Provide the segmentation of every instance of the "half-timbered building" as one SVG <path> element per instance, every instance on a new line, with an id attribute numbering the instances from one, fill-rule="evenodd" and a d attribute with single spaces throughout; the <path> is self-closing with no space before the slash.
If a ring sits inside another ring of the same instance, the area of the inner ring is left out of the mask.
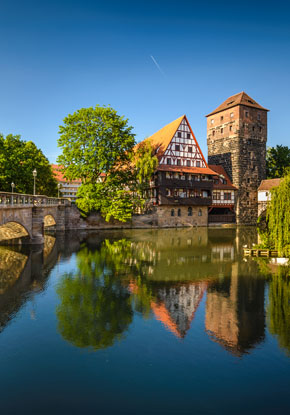
<path id="1" fill-rule="evenodd" d="M 218 174 L 209 168 L 200 148 L 186 116 L 184 115 L 167 125 L 147 139 L 145 139 L 150 141 L 155 151 L 159 163 L 151 182 L 150 190 L 151 202 L 157 207 L 158 217 L 158 222 L 161 226 L 172 225 L 201 225 L 206 226 L 208 223 L 208 209 L 212 203 L 213 177 Z"/>

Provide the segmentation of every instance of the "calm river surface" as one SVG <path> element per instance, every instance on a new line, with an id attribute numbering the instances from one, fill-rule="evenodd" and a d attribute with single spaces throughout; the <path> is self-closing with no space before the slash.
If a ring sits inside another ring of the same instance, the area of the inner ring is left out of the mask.
<path id="1" fill-rule="evenodd" d="M 17 414 L 81 414 L 279 414 L 290 414 L 290 283 L 289 270 L 263 260 L 243 259 L 241 247 L 257 242 L 256 229 L 185 229 L 119 231 L 87 233 L 69 233 L 46 237 L 44 249 L 14 249 L 0 246 L 0 415 Z"/>

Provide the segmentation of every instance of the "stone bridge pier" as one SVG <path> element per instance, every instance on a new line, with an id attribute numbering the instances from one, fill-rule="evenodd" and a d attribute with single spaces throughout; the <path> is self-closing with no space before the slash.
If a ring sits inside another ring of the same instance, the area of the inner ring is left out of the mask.
<path id="1" fill-rule="evenodd" d="M 18 240 L 18 243 L 40 244 L 44 244 L 44 229 L 47 224 L 57 231 L 63 231 L 69 226 L 71 213 L 74 209 L 69 200 L 61 198 L 50 198 L 43 196 L 38 196 L 24 195 L 5 193 L 0 193 L 0 243 L 7 243 L 8 240 Z"/>

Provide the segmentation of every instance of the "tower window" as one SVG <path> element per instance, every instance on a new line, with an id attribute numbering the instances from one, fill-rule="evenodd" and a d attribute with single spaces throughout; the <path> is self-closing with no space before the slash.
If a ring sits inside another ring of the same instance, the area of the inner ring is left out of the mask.
<path id="1" fill-rule="evenodd" d="M 176 151 L 180 151 L 180 145 L 175 144 L 175 149 Z"/>
<path id="2" fill-rule="evenodd" d="M 181 164 L 181 160 L 179 159 L 177 159 L 177 165 L 180 166 Z"/>
<path id="3" fill-rule="evenodd" d="M 211 124 L 214 124 L 214 119 L 211 119 Z"/>
<path id="4" fill-rule="evenodd" d="M 186 162 L 188 167 L 190 167 L 191 163 L 190 160 L 186 160 L 188 161 Z"/>
<path id="5" fill-rule="evenodd" d="M 262 131 L 262 127 L 259 127 L 259 131 L 261 132 Z"/>
<path id="6" fill-rule="evenodd" d="M 255 126 L 254 127 L 253 125 L 252 130 L 255 131 Z"/>
<path id="7" fill-rule="evenodd" d="M 171 165 L 171 158 L 167 158 L 167 165 Z"/>
<path id="8" fill-rule="evenodd" d="M 249 192 L 246 192 L 247 197 L 249 197 Z"/>
<path id="9" fill-rule="evenodd" d="M 257 114 L 257 119 L 260 120 L 261 119 L 261 115 L 259 114 Z"/>
<path id="10" fill-rule="evenodd" d="M 212 134 L 214 137 L 215 134 L 215 130 L 213 130 Z"/>
<path id="11" fill-rule="evenodd" d="M 245 117 L 247 117 L 248 119 L 249 113 L 248 111 L 247 111 L 245 111 Z"/>
<path id="12" fill-rule="evenodd" d="M 229 126 L 229 131 L 232 131 L 232 125 Z"/>
<path id="13" fill-rule="evenodd" d="M 187 133 L 187 139 L 190 139 L 190 133 Z"/>
<path id="14" fill-rule="evenodd" d="M 247 181 L 247 183 L 250 183 L 250 178 L 248 178 Z"/>
<path id="15" fill-rule="evenodd" d="M 188 148 L 188 152 L 191 153 L 192 153 L 192 147 L 190 145 Z"/>
<path id="16" fill-rule="evenodd" d="M 188 210 L 188 216 L 192 216 L 192 207 L 189 207 Z"/>
<path id="17" fill-rule="evenodd" d="M 224 117 L 222 116 L 221 116 L 220 119 L 222 122 Z"/>
<path id="18" fill-rule="evenodd" d="M 233 118 L 234 117 L 234 113 L 232 113 L 234 112 L 230 113 L 230 117 Z"/>
<path id="19" fill-rule="evenodd" d="M 178 215 L 180 218 L 181 214 L 181 209 L 179 207 L 178 211 Z"/>
<path id="20" fill-rule="evenodd" d="M 221 134 L 223 134 L 223 128 L 221 128 Z"/>
<path id="21" fill-rule="evenodd" d="M 181 138 L 181 132 L 178 132 L 177 135 L 178 138 Z"/>

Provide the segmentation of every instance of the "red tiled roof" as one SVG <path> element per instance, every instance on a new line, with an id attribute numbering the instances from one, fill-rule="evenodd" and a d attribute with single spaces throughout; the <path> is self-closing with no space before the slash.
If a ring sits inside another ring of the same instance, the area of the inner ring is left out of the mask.
<path id="1" fill-rule="evenodd" d="M 262 180 L 262 181 L 258 189 L 258 191 L 260 191 L 271 190 L 271 189 L 280 185 L 282 179 L 280 178 L 276 178 L 274 179 L 270 179 Z"/>
<path id="2" fill-rule="evenodd" d="M 73 180 L 69 180 L 65 178 L 63 172 L 60 170 L 62 170 L 62 166 L 54 164 L 51 165 L 53 173 L 55 177 L 58 182 L 62 182 L 77 183 L 81 184 L 81 180 L 79 179 Z"/>
<path id="3" fill-rule="evenodd" d="M 232 107 L 239 105 L 243 105 L 259 109 L 266 111 L 270 111 L 269 110 L 263 107 L 254 100 L 248 95 L 244 92 L 240 92 L 240 93 L 234 95 L 225 100 L 224 102 L 213 111 L 207 115 L 205 116 L 207 117 Z"/>
<path id="4" fill-rule="evenodd" d="M 224 176 L 224 177 L 227 182 L 227 184 L 220 183 L 216 184 L 213 185 L 214 189 L 219 189 L 224 190 L 222 189 L 229 190 L 237 190 L 237 189 L 232 183 L 229 177 L 223 167 L 224 166 L 218 165 L 209 165 L 210 168 L 214 171 L 220 176 L 220 175 Z"/>
<path id="5" fill-rule="evenodd" d="M 216 172 L 211 169 L 212 168 L 204 167 L 206 168 L 200 167 L 193 167 L 170 165 L 162 165 L 164 164 L 157 166 L 157 170 L 162 171 L 187 173 L 196 174 L 201 174 L 216 175 Z"/>

